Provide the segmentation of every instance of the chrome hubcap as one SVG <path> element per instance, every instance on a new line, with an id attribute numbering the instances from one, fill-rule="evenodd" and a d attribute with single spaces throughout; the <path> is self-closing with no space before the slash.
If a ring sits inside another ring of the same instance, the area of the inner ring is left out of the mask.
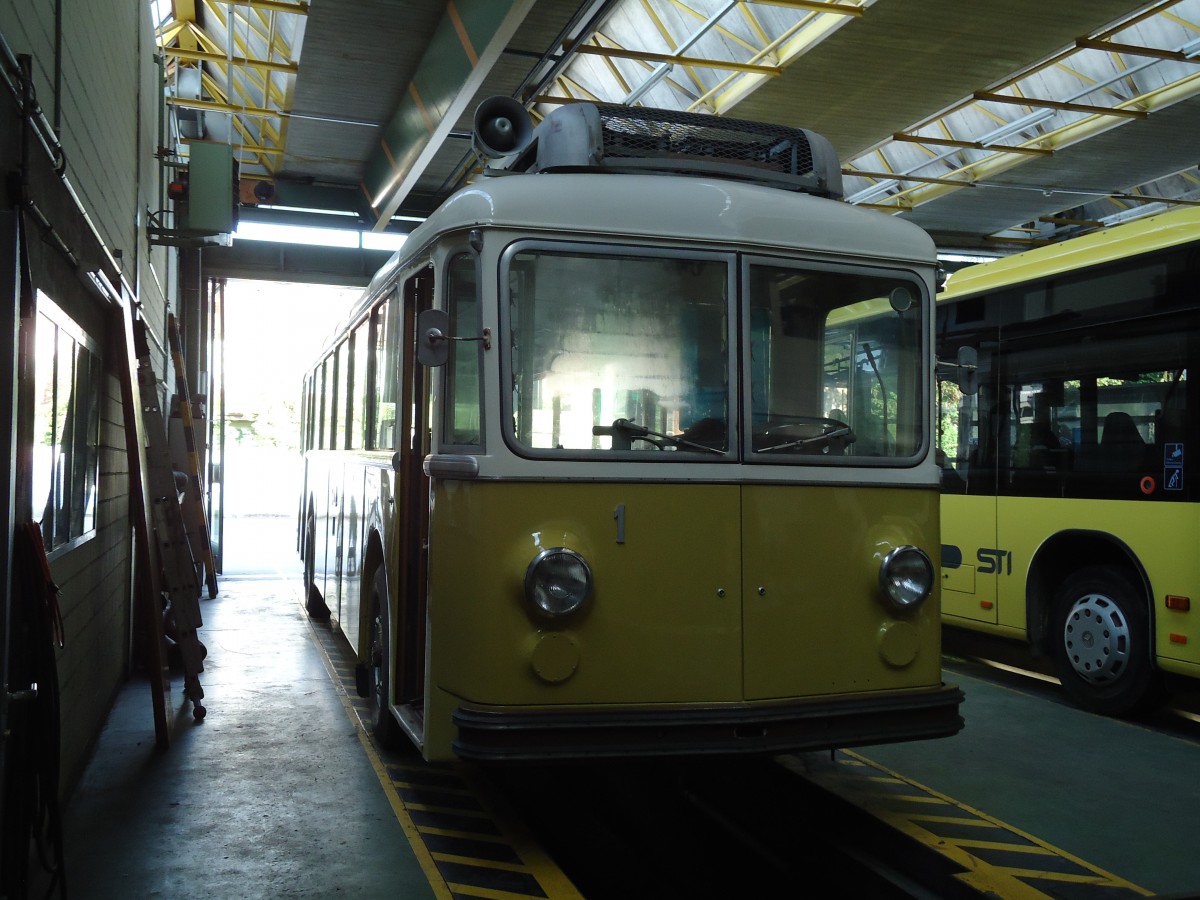
<path id="1" fill-rule="evenodd" d="M 1103 594 L 1089 593 L 1076 600 L 1067 614 L 1063 636 L 1067 657 L 1076 673 L 1087 682 L 1096 685 L 1110 684 L 1119 678 L 1129 663 L 1131 652 L 1131 637 L 1129 623 L 1118 605 Z"/>

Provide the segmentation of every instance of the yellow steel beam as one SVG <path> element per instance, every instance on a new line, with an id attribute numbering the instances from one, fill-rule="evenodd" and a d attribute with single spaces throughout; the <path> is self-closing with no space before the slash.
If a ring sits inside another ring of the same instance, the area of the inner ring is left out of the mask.
<path id="1" fill-rule="evenodd" d="M 239 84 L 235 84 L 230 78 L 229 90 L 222 90 L 220 85 L 209 73 L 203 72 L 200 76 L 200 83 L 209 89 L 209 94 L 216 97 L 218 101 L 229 103 L 233 101 L 235 96 L 252 108 L 256 107 L 256 103 L 251 100 L 250 93 Z M 265 132 L 271 132 L 271 137 L 278 139 L 278 134 L 269 122 L 263 122 L 261 127 L 264 133 L 262 137 L 266 138 Z M 276 105 L 281 109 L 290 109 L 288 105 L 281 102 Z M 264 103 L 261 109 L 271 109 L 271 103 Z"/>
<path id="2" fill-rule="evenodd" d="M 195 0 L 172 0 L 172 17 L 177 21 L 196 21 L 196 5 Z"/>
<path id="3" fill-rule="evenodd" d="M 157 40 L 159 45 L 162 46 L 169 44 L 176 39 L 179 35 L 186 27 L 186 23 L 177 21 L 167 21 L 157 30 Z"/>
<path id="4" fill-rule="evenodd" d="M 181 48 L 163 47 L 162 51 L 169 56 L 173 56 L 183 59 L 205 61 L 217 64 L 225 64 L 229 63 L 239 67 L 250 68 L 293 74 L 298 73 L 298 64 L 293 62 L 275 62 L 259 59 L 252 59 L 240 56 L 229 57 L 225 54 L 194 50 L 185 50 Z"/>
<path id="5" fill-rule="evenodd" d="M 236 35 L 239 30 L 252 33 L 266 43 L 268 39 L 266 32 L 259 26 L 259 22 L 236 10 L 228 10 L 221 8 L 226 5 L 226 0 L 203 0 L 203 4 L 208 13 L 221 22 L 228 35 L 235 37 L 234 44 L 236 48 L 238 41 Z"/>
<path id="6" fill-rule="evenodd" d="M 1076 40 L 1076 46 L 1082 49 L 1090 49 L 1113 53 L 1120 53 L 1128 55 L 1141 56 L 1189 63 L 1200 64 L 1200 57 L 1190 58 L 1179 51 L 1167 50 L 1159 48 L 1081 38 Z"/>
<path id="7" fill-rule="evenodd" d="M 201 73 L 202 84 L 218 102 L 231 103 L 235 95 L 243 100 L 248 108 L 256 108 L 250 101 L 249 93 L 236 83 L 230 83 L 230 91 L 225 91 L 208 73 Z M 269 137 L 274 139 L 276 143 L 282 146 L 278 131 L 274 127 L 270 120 L 265 120 L 258 125 L 260 133 L 257 138 L 264 141 Z M 241 121 L 235 118 L 234 123 L 242 133 L 246 137 L 253 143 L 255 139 Z M 269 105 L 257 108 L 270 108 Z"/>
<path id="8" fill-rule="evenodd" d="M 272 101 L 277 102 L 281 107 L 289 108 L 291 104 L 285 101 L 285 92 L 278 87 L 273 76 L 266 72 L 251 68 L 246 70 L 246 77 L 252 82 L 257 81 L 253 86 L 263 91 L 265 98 L 264 106 L 269 106 Z M 238 93 L 246 100 L 250 99 L 248 93 L 238 85 L 234 79 L 230 77 L 230 90 Z M 234 48 L 249 53 L 249 47 L 243 38 L 234 36 Z M 288 73 L 282 73 L 286 81 L 290 83 L 295 80 L 287 77 Z"/>
<path id="9" fill-rule="evenodd" d="M 253 9 L 287 13 L 303 16 L 307 16 L 309 11 L 309 3 L 300 0 L 294 3 L 277 0 L 217 0 L 227 5 L 245 6 Z"/>
<path id="10" fill-rule="evenodd" d="M 742 47 L 752 54 L 761 53 L 760 49 L 727 27 L 721 24 L 724 17 L 713 25 L 712 32 Z M 711 14 L 695 9 L 681 0 L 673 0 L 674 5 L 683 12 L 703 23 L 708 21 Z M 667 42 L 674 48 L 675 42 L 670 37 Z"/>
<path id="11" fill-rule="evenodd" d="M 187 31 L 194 39 L 195 45 L 187 49 L 193 49 L 196 44 L 208 48 L 207 52 L 222 54 L 224 53 L 224 48 L 193 22 L 188 22 Z"/>
<path id="12" fill-rule="evenodd" d="M 863 16 L 866 7 L 849 4 L 834 2 L 819 2 L 819 0 L 753 0 L 758 4 L 800 9 L 814 12 L 856 17 Z"/>
<path id="13" fill-rule="evenodd" d="M 751 5 L 747 3 L 740 3 L 739 10 L 743 19 L 756 37 L 759 44 L 764 45 L 770 43 L 771 38 L 755 14 Z"/>
<path id="14" fill-rule="evenodd" d="M 236 105 L 231 103 L 167 96 L 166 101 L 169 105 L 188 108 L 202 109 L 217 112 L 223 112 L 252 117 L 271 118 L 290 116 L 290 111 Z"/>
<path id="15" fill-rule="evenodd" d="M 950 178 L 928 177 L 909 175 L 902 175 L 890 172 L 877 172 L 865 171 L 857 169 L 842 168 L 842 174 L 848 176 L 891 180 L 903 182 L 911 182 L 923 184 L 932 184 L 949 185 L 957 187 L 968 187 L 973 186 L 973 182 L 963 178 L 956 179 Z"/>
<path id="16" fill-rule="evenodd" d="M 771 76 L 777 76 L 782 73 L 777 67 L 773 66 L 668 54 L 578 44 L 569 49 L 576 53 L 612 58 L 621 58 L 639 61 L 665 63 L 673 63 L 687 67 L 718 69 Z"/>
<path id="17" fill-rule="evenodd" d="M 174 37 L 178 39 L 181 46 L 187 49 L 195 49 L 197 45 L 197 40 L 195 36 L 196 5 L 194 0 L 172 0 L 172 18 L 184 27 L 175 33 Z"/>
<path id="18" fill-rule="evenodd" d="M 605 58 L 604 61 L 605 68 L 624 94 L 628 94 L 632 90 L 632 86 L 628 82 L 618 66 L 616 66 L 611 58 Z M 606 46 L 600 41 L 607 41 L 609 46 L 619 46 L 616 42 L 609 38 L 601 32 L 597 31 L 594 37 L 597 47 L 601 47 Z"/>
<path id="19" fill-rule="evenodd" d="M 1046 156 L 1053 155 L 1054 151 L 1050 149 L 1034 147 L 1012 146 L 997 144 L 986 144 L 975 141 L 966 141 L 901 133 L 895 133 L 892 137 L 893 141 L 972 149 L 981 151 Z"/>
<path id="20" fill-rule="evenodd" d="M 281 155 L 284 151 L 280 148 L 246 144 L 238 144 L 233 148 L 240 151 L 258 154 Z M 185 138 L 182 139 L 184 143 L 190 144 L 195 143 L 215 143 L 202 139 Z"/>
<path id="21" fill-rule="evenodd" d="M 1057 216 L 1042 216 L 1038 218 L 1039 222 L 1061 226 L 1101 227 L 1104 223 L 1098 220 L 1079 219 Z"/>
<path id="22" fill-rule="evenodd" d="M 991 92 L 980 91 L 973 94 L 974 101 L 985 101 L 1032 107 L 1055 109 L 1094 115 L 1130 118 L 1146 118 L 1150 114 L 1145 110 L 1120 106 L 1109 107 L 1038 98 L 1015 96 Z"/>
<path id="23" fill-rule="evenodd" d="M 776 60 L 782 69 L 848 22 L 843 15 L 810 16 L 783 33 L 754 57 L 754 61 L 771 56 Z M 694 109 L 702 103 L 709 106 L 718 114 L 726 113 L 765 82 L 764 76 L 753 74 L 735 74 L 728 77 L 704 94 L 689 108 Z M 845 13 L 844 9 L 825 9 L 826 4 L 811 4 L 822 8 L 820 12 Z M 846 7 L 860 12 L 846 15 L 862 15 L 862 7 Z"/>
<path id="24" fill-rule="evenodd" d="M 1200 201 L 1169 197 L 1163 197 L 1151 195 L 1120 192 L 1114 192 L 1107 196 L 1120 200 L 1125 200 L 1139 202 L 1154 202 L 1185 206 L 1200 206 Z"/>

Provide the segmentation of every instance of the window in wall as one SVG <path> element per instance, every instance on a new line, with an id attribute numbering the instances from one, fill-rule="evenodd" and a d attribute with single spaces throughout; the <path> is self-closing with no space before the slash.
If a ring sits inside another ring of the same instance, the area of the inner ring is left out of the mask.
<path id="1" fill-rule="evenodd" d="M 95 345 L 79 326 L 43 293 L 39 292 L 37 306 L 35 365 L 33 476 L 33 517 L 40 522 L 46 547 L 51 551 L 95 531 L 99 456 L 101 361 Z"/>

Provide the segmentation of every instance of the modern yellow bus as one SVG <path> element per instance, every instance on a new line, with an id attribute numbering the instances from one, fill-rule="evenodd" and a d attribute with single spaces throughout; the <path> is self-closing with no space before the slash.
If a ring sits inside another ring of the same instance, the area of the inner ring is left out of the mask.
<path id="1" fill-rule="evenodd" d="M 943 622 L 1029 642 L 1034 654 L 1050 654 L 1067 695 L 1086 708 L 1113 716 L 1136 712 L 1161 701 L 1170 676 L 1200 676 L 1200 623 L 1191 614 L 1191 598 L 1200 592 L 1200 506 L 1193 460 L 1200 397 L 1192 399 L 1193 356 L 1200 359 L 1200 209 L 1188 207 L 957 271 L 938 300 L 939 352 L 950 357 L 962 346 L 978 350 L 978 393 L 964 393 L 954 384 L 940 384 L 939 450 L 943 458 L 942 549 Z"/>
<path id="2" fill-rule="evenodd" d="M 427 759 L 513 760 L 768 752 L 888 742 L 951 735 L 962 727 L 959 689 L 942 681 L 937 576 L 939 473 L 933 454 L 933 243 L 919 228 L 840 202 L 840 170 L 829 143 L 812 132 L 693 114 L 583 103 L 562 107 L 533 129 L 518 103 L 489 100 L 477 114 L 477 142 L 493 159 L 488 174 L 445 201 L 380 272 L 304 381 L 305 470 L 299 533 L 312 612 L 329 614 L 355 654 L 376 733 L 385 741 L 409 739 Z"/>

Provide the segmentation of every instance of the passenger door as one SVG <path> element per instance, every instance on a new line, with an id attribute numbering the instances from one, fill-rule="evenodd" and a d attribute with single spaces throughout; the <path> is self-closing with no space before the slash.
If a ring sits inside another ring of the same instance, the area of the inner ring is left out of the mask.
<path id="1" fill-rule="evenodd" d="M 992 375 L 996 342 L 984 342 L 977 333 L 960 338 L 948 338 L 939 350 L 939 358 L 954 359 L 961 345 L 976 348 L 979 362 L 977 393 L 965 395 L 952 378 L 939 378 L 937 451 L 942 471 L 941 527 L 941 607 L 944 618 L 996 624 L 998 611 L 997 578 L 1001 568 L 997 538 L 997 476 L 1006 457 L 1007 401 L 998 396 Z"/>
<path id="2" fill-rule="evenodd" d="M 396 453 L 392 459 L 396 475 L 396 511 L 398 564 L 396 581 L 391 586 L 395 607 L 392 670 L 395 674 L 394 703 L 403 704 L 420 701 L 424 696 L 427 604 L 427 555 L 429 520 L 429 480 L 422 467 L 430 447 L 429 422 L 429 370 L 416 360 L 416 322 L 418 313 L 432 306 L 434 278 L 432 269 L 425 269 L 411 277 L 404 284 L 400 320 L 397 324 L 400 384 L 397 407 Z"/>

